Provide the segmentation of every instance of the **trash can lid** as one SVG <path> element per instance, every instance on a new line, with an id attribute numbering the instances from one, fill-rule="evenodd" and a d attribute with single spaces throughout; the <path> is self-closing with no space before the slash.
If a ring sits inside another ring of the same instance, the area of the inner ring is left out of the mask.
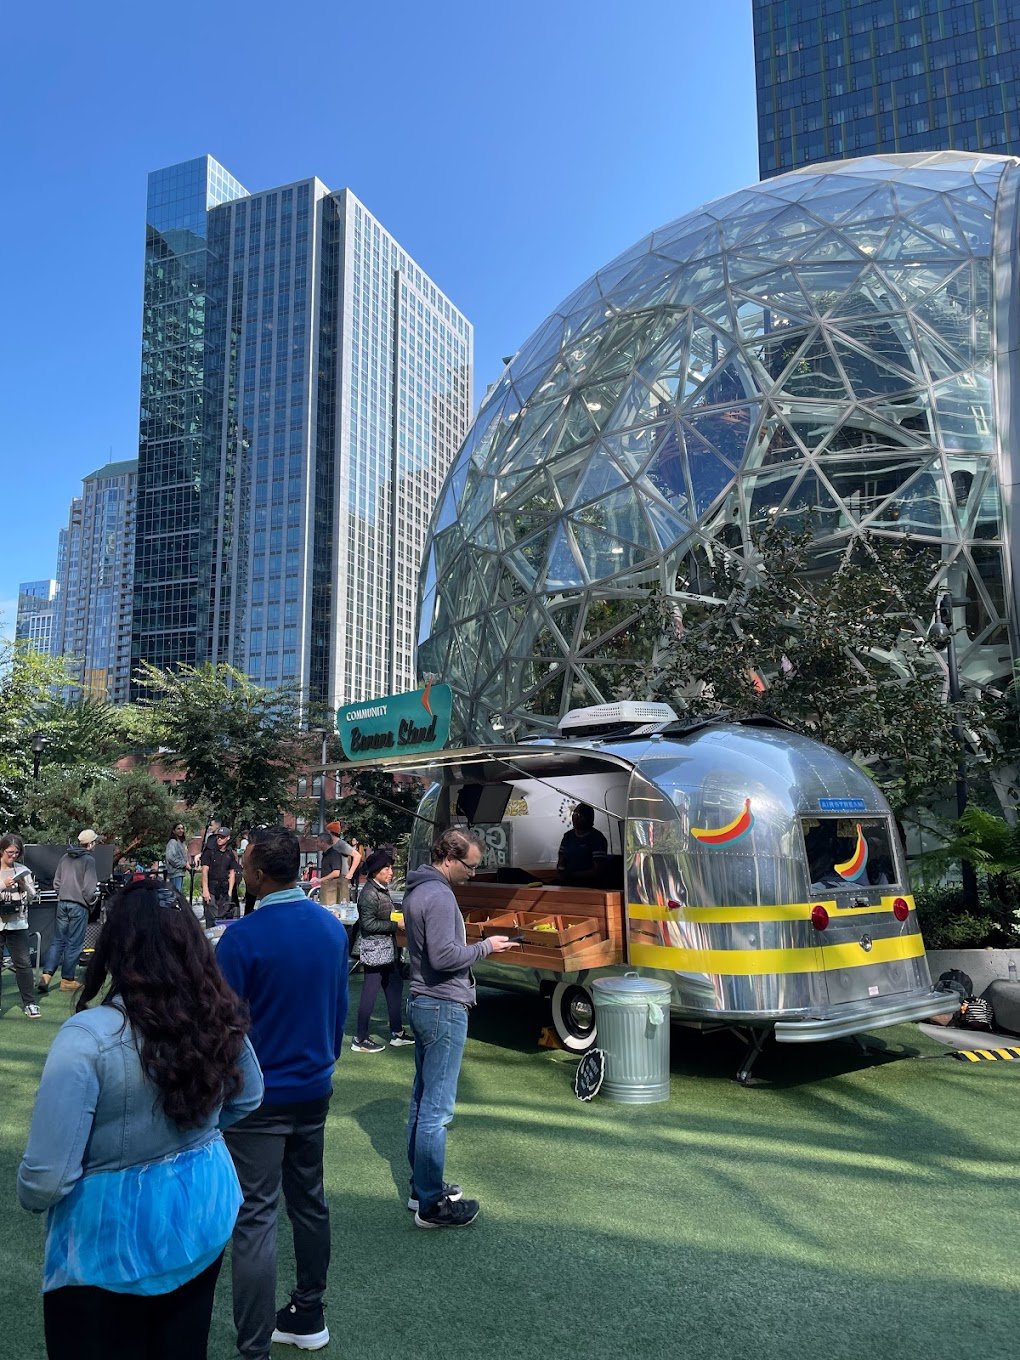
<path id="1" fill-rule="evenodd" d="M 631 1000 L 637 1002 L 658 999 L 668 999 L 671 993 L 670 985 L 662 980 L 634 975 L 626 975 L 594 979 L 591 984 L 594 993 L 603 995 L 606 1000 L 624 1002 Z"/>

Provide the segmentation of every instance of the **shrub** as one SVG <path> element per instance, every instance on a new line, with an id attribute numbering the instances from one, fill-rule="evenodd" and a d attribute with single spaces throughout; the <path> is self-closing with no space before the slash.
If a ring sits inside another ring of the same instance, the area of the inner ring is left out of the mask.
<path id="1" fill-rule="evenodd" d="M 939 885 L 919 889 L 915 896 L 918 917 L 926 948 L 942 950 L 991 947 L 1002 948 L 1020 948 L 1020 929 L 1015 915 L 1010 907 L 990 896 L 985 885 L 981 887 L 977 909 L 967 907 L 960 887 L 956 885 Z"/>

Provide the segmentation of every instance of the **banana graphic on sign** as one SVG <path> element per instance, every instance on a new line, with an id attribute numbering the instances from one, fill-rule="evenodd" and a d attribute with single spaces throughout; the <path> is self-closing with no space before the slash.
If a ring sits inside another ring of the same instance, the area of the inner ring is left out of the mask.
<path id="1" fill-rule="evenodd" d="M 750 832 L 754 824 L 754 818 L 751 809 L 751 799 L 746 797 L 742 811 L 732 821 L 717 829 L 691 827 L 691 834 L 702 844 L 713 846 L 732 843 Z"/>

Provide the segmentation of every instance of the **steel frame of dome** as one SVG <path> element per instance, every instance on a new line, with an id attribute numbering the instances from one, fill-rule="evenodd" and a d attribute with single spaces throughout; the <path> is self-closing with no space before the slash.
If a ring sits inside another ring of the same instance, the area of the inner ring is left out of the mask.
<path id="1" fill-rule="evenodd" d="M 576 290 L 524 344 L 487 397 L 441 491 L 425 551 L 419 591 L 419 673 L 439 675 L 453 686 L 459 735 L 472 741 L 553 724 L 568 708 L 617 698 L 648 646 L 635 624 L 651 590 L 697 596 L 700 571 L 720 552 L 746 557 L 754 533 L 776 517 L 811 532 L 821 561 L 864 533 L 926 543 L 937 574 L 960 600 L 958 643 L 963 674 L 981 684 L 1005 677 L 1011 669 L 1010 626 L 1015 620 L 1003 498 L 1016 483 L 1020 444 L 1020 401 L 1011 400 L 1020 354 L 1016 260 L 1020 161 L 944 152 L 871 158 L 808 167 L 720 199 L 647 236 Z"/>

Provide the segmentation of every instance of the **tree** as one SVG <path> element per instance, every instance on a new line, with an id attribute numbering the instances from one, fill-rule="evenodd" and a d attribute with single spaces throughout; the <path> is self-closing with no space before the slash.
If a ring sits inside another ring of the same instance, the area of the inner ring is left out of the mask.
<path id="1" fill-rule="evenodd" d="M 25 834 L 30 822 L 34 839 L 55 844 L 72 842 L 85 826 L 94 829 L 116 849 L 114 862 L 139 856 L 145 859 L 161 858 L 172 826 L 177 817 L 174 795 L 143 769 L 120 771 L 89 763 L 65 767 L 54 765 L 42 768 L 39 781 L 25 792 Z"/>
<path id="2" fill-rule="evenodd" d="M 96 827 L 108 840 L 113 839 L 118 847 L 115 863 L 123 859 L 138 858 L 144 863 L 162 859 L 171 830 L 178 818 L 175 796 L 162 784 L 142 768 L 119 772 L 114 780 L 100 782 L 96 791 Z"/>
<path id="3" fill-rule="evenodd" d="M 28 826 L 32 827 L 31 838 L 54 844 L 71 842 L 84 827 L 98 829 L 97 790 L 101 782 L 114 780 L 116 776 L 113 771 L 97 765 L 65 767 L 57 765 L 43 765 L 38 782 L 30 786 L 24 796 L 25 819 L 22 825 L 23 834 L 29 839 Z"/>
<path id="4" fill-rule="evenodd" d="M 642 677 L 648 693 L 667 700 L 691 716 L 759 713 L 779 718 L 860 761 L 882 785 L 894 806 L 902 810 L 923 794 L 952 783 L 959 755 L 951 711 L 944 698 L 945 674 L 921 631 L 934 610 L 931 562 L 907 542 L 863 540 L 847 548 L 836 565 L 820 571 L 812 539 L 777 525 L 757 539 L 750 562 L 724 554 L 711 563 L 696 600 L 656 599 L 652 604 L 665 638 Z M 983 730 L 982 705 L 973 696 L 961 705 L 960 717 L 966 730 L 977 733 Z"/>
<path id="5" fill-rule="evenodd" d="M 36 726 L 47 738 L 45 758 L 47 763 L 66 765 L 85 764 L 111 764 L 125 754 L 153 749 L 150 715 L 133 705 L 118 706 L 87 696 L 72 700 L 47 696 L 40 702 L 36 716 Z"/>
<path id="6" fill-rule="evenodd" d="M 144 662 L 139 676 L 152 697 L 146 701 L 163 764 L 185 774 L 179 790 L 189 805 L 208 804 L 231 828 L 270 822 L 292 807 L 294 781 L 308 754 L 308 734 L 300 731 L 300 697 L 295 688 L 267 689 L 254 684 L 245 674 L 226 664 L 186 666 L 166 672 Z"/>
<path id="7" fill-rule="evenodd" d="M 340 765 L 343 794 L 334 805 L 335 813 L 344 823 L 346 831 L 370 846 L 396 845 L 412 831 L 414 814 L 422 795 L 423 785 L 416 778 L 407 783 L 397 783 L 393 776 L 382 771 L 360 769 L 355 765 Z"/>
<path id="8" fill-rule="evenodd" d="M 31 780 L 33 769 L 31 736 L 39 728 L 42 709 L 48 698 L 50 688 L 67 682 L 67 670 L 62 660 L 42 654 L 24 645 L 8 640 L 0 643 L 0 824 L 7 826 L 17 825 L 22 819 L 25 792 Z"/>

